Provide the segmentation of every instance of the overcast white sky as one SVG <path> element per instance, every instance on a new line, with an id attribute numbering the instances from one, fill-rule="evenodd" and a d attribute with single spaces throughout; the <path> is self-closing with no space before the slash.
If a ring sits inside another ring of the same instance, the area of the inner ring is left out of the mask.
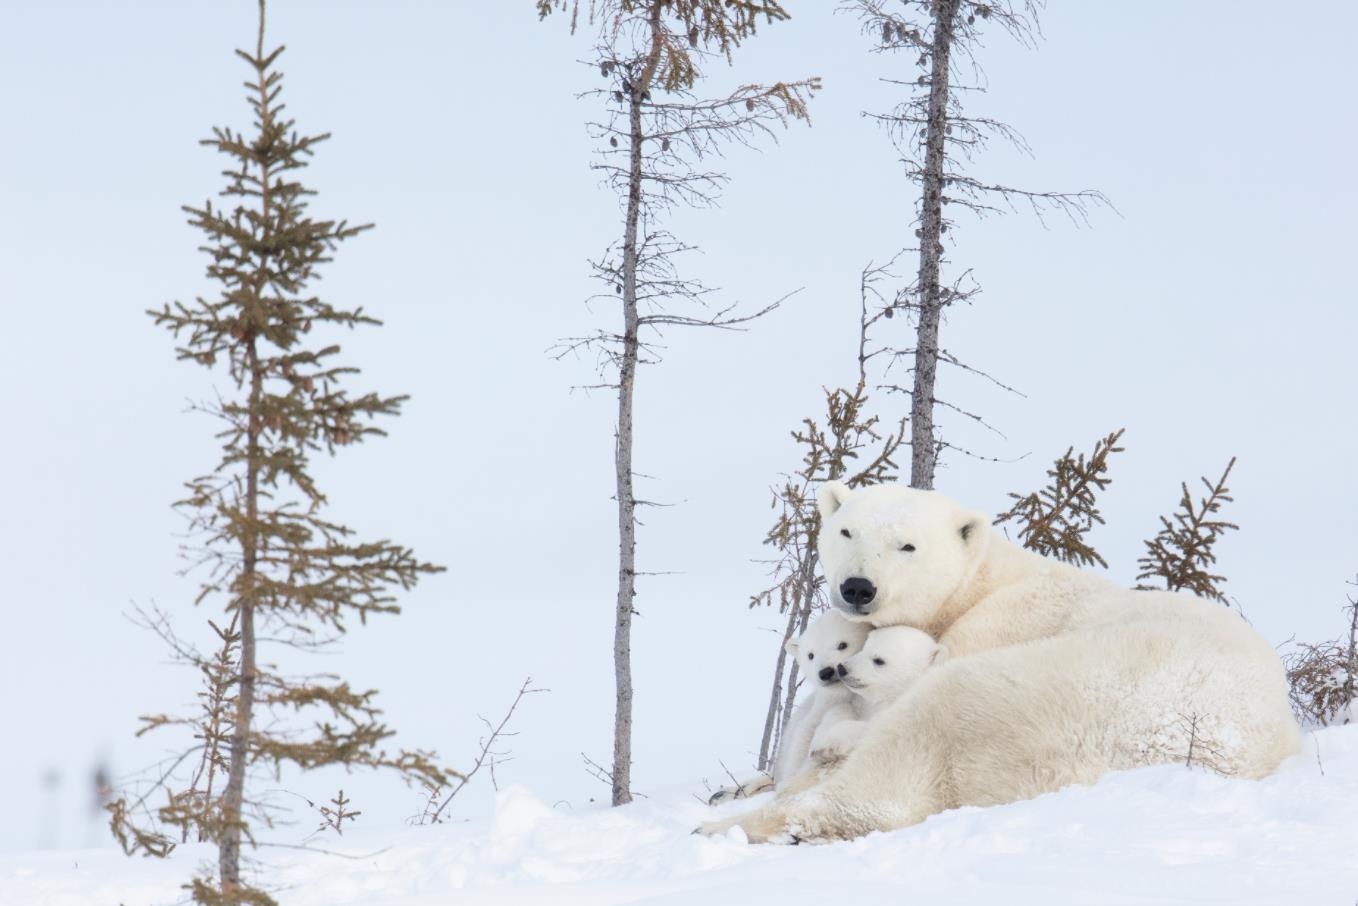
<path id="1" fill-rule="evenodd" d="M 1358 570 L 1353 351 L 1358 324 L 1351 273 L 1356 5 L 1335 0 L 1283 15 L 1275 3 L 1052 3 L 1037 52 L 995 36 L 983 56 L 993 90 L 970 109 L 1002 116 L 1028 136 L 1035 161 L 999 148 L 972 172 L 1038 189 L 1102 188 L 1118 206 L 1083 230 L 1018 216 L 962 225 L 955 265 L 972 267 L 986 291 L 944 325 L 944 346 L 1025 392 L 1024 400 L 947 372 L 941 389 L 996 423 L 1006 440 L 945 421 L 955 438 L 1005 463 L 948 458 L 939 489 L 996 513 L 1010 491 L 1036 488 L 1054 455 L 1126 426 L 1097 542 L 1118 581 L 1131 583 L 1141 542 L 1177 500 L 1179 485 L 1239 457 L 1220 567 L 1246 614 L 1271 641 L 1336 635 L 1345 586 Z M 525 675 L 553 691 L 525 703 L 501 777 L 576 809 L 607 790 L 584 774 L 580 755 L 609 756 L 614 536 L 611 397 L 569 391 L 593 379 L 591 360 L 554 362 L 544 353 L 558 338 L 613 323 L 608 307 L 587 310 L 588 263 L 619 231 L 615 202 L 590 170 L 589 103 L 574 98 L 598 78 L 577 63 L 590 43 L 559 20 L 537 23 L 530 3 L 278 2 L 269 38 L 287 44 L 285 97 L 302 130 L 334 132 L 306 176 L 319 214 L 378 224 L 341 250 L 320 289 L 335 305 L 363 305 L 387 325 L 344 337 L 345 359 L 364 368 L 354 387 L 413 394 L 390 436 L 316 466 L 338 516 L 371 537 L 392 536 L 450 569 L 405 597 L 402 617 L 376 620 L 320 666 L 377 688 L 403 744 L 433 747 L 465 767 L 481 730 L 476 714 L 499 715 Z M 88 817 L 89 773 L 105 757 L 120 776 L 155 759 L 161 746 L 131 739 L 138 714 L 189 704 L 197 688 L 125 614 L 136 604 L 166 607 L 192 636 L 212 611 L 192 609 L 193 581 L 176 576 L 179 483 L 216 463 L 212 423 L 183 409 L 225 383 L 175 361 L 172 341 L 142 310 L 213 291 L 179 206 L 216 195 L 222 163 L 196 143 L 214 125 L 247 125 L 237 48 L 252 40 L 254 2 L 10 3 L 0 41 L 5 123 L 0 153 L 0 408 L 0 572 L 5 576 L 0 665 L 6 703 L 0 759 L 0 849 L 101 842 Z M 636 783 L 641 788 L 747 768 L 758 740 L 779 618 L 744 606 L 764 580 L 770 486 L 798 457 L 786 432 L 820 405 L 820 387 L 851 379 L 859 269 L 908 243 L 913 205 L 891 144 L 860 111 L 884 109 L 897 94 L 878 77 L 914 77 L 909 61 L 878 57 L 834 3 L 800 0 L 792 21 L 765 29 L 720 82 L 824 76 L 813 128 L 794 128 L 761 153 L 733 149 L 723 207 L 676 217 L 674 231 L 706 249 L 685 264 L 731 300 L 759 305 L 801 286 L 802 293 L 746 334 L 673 334 L 664 364 L 639 378 L 637 460 L 645 496 L 679 505 L 650 513 L 639 543 L 642 568 L 679 572 L 642 583 L 636 632 Z M 391 779 L 328 777 L 282 784 L 323 799 L 342 784 L 373 827 L 417 812 L 420 798 Z M 461 802 L 460 817 L 485 812 L 490 787 L 482 783 Z"/>

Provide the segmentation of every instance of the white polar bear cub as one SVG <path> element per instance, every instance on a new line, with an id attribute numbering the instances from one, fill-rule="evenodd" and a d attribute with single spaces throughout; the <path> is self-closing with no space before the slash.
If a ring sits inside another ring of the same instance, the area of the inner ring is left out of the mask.
<path id="1" fill-rule="evenodd" d="M 870 721 L 905 694 L 929 668 L 941 663 L 947 658 L 948 650 L 923 631 L 906 626 L 896 626 L 873 630 L 869 633 L 861 651 L 838 666 L 840 682 L 854 694 L 854 719 L 822 722 L 811 745 L 811 759 L 818 765 L 828 765 L 847 755 L 869 727 Z"/>
<path id="2" fill-rule="evenodd" d="M 840 681 L 840 666 L 845 659 L 859 653 L 871 629 L 867 624 L 850 620 L 831 610 L 818 617 L 800 637 L 787 640 L 784 650 L 796 660 L 800 672 L 806 677 L 802 685 L 803 699 L 796 707 L 783 732 L 770 775 L 764 774 L 739 782 L 739 786 L 722 788 L 708 798 L 709 805 L 764 792 L 811 768 L 810 750 L 818 729 L 825 725 L 855 719 L 857 715 L 853 708 L 853 696 Z"/>
<path id="3" fill-rule="evenodd" d="M 1185 763 L 1242 778 L 1265 777 L 1299 749 L 1299 730 L 1289 708 L 1285 672 L 1272 646 L 1229 608 L 1187 594 L 1127 590 L 1097 574 L 1023 550 L 991 529 L 989 518 L 938 493 L 889 484 L 853 489 L 831 481 L 821 488 L 818 552 L 834 605 L 851 618 L 877 627 L 908 626 L 925 631 L 951 652 L 946 662 L 921 674 L 902 697 L 876 717 L 844 760 L 809 784 L 791 784 L 764 808 L 702 828 L 716 834 L 738 824 L 752 843 L 780 839 L 845 839 L 905 827 L 946 809 L 1013 802 L 1071 785 L 1092 783 L 1105 773 L 1153 764 Z"/>
<path id="4" fill-rule="evenodd" d="M 811 693 L 795 710 L 784 733 L 773 767 L 773 781 L 776 787 L 814 767 L 810 754 L 816 743 L 818 735 L 824 728 L 858 719 L 853 695 L 841 681 L 846 660 L 859 654 L 869 637 L 871 626 L 861 622 L 854 622 L 831 610 L 818 618 L 799 639 L 789 640 L 785 647 L 797 660 L 802 671 L 807 675 Z"/>

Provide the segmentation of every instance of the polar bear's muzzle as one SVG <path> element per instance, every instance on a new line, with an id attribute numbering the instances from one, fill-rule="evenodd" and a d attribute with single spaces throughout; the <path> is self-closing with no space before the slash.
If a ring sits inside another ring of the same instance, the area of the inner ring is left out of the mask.
<path id="1" fill-rule="evenodd" d="M 843 603 L 845 610 L 854 615 L 863 616 L 870 614 L 877 608 L 877 589 L 869 579 L 855 576 L 844 580 L 838 589 L 840 598 Z"/>

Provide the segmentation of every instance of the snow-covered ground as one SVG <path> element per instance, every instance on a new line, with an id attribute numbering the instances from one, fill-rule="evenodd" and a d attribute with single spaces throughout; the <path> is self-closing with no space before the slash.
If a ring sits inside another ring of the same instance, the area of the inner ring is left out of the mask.
<path id="1" fill-rule="evenodd" d="M 356 830 L 316 843 L 344 856 L 280 849 L 264 850 L 269 886 L 284 906 L 448 906 L 454 904 L 593 906 L 612 904 L 739 906 L 769 903 L 814 906 L 907 903 L 1112 906 L 1116 904 L 1358 904 L 1358 725 L 1324 730 L 1306 738 L 1303 753 L 1266 781 L 1233 781 L 1181 767 L 1159 767 L 1111 775 L 1092 787 L 1075 787 L 1009 806 L 951 811 L 904 830 L 831 845 L 760 846 L 690 835 L 698 822 L 749 803 L 711 809 L 694 799 L 701 786 L 664 788 L 626 808 L 570 813 L 547 805 L 522 787 L 504 790 L 491 821 L 381 832 Z M 181 883 L 212 854 L 204 847 L 186 847 L 167 860 L 127 859 L 114 849 L 0 854 L 0 903 L 4 906 L 147 906 L 182 901 Z"/>

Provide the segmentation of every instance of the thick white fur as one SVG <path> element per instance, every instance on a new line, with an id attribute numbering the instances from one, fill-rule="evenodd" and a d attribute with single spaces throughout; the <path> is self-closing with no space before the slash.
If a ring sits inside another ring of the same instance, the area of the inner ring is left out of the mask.
<path id="1" fill-rule="evenodd" d="M 1075 783 L 1091 783 L 1106 772 L 1158 763 L 1190 763 L 1244 779 L 1265 776 L 1299 748 L 1299 733 L 1289 708 L 1283 668 L 1272 648 L 1242 618 L 1220 605 L 1183 594 L 1128 591 L 1098 576 L 1021 549 L 991 531 L 988 519 L 937 493 L 890 485 L 853 490 L 831 482 L 822 492 L 821 560 L 836 605 L 849 610 L 836 591 L 848 577 L 868 578 L 878 590 L 869 612 L 854 616 L 877 626 L 910 625 L 928 632 L 952 652 L 949 661 L 927 672 L 869 728 L 845 760 L 813 783 L 791 784 L 770 806 L 730 820 L 706 825 L 703 831 L 717 834 L 738 823 L 753 843 L 775 839 L 841 839 L 908 826 L 944 809 L 1011 802 Z"/>
<path id="2" fill-rule="evenodd" d="M 800 637 L 788 640 L 784 648 L 797 662 L 802 681 L 802 697 L 784 729 L 771 772 L 740 781 L 738 786 L 721 788 L 708 799 L 710 805 L 763 792 L 776 785 L 780 785 L 813 767 L 810 755 L 813 740 L 821 727 L 855 719 L 859 716 L 854 707 L 855 696 L 840 683 L 837 668 L 842 661 L 860 652 L 871 630 L 867 623 L 851 621 L 833 610 L 823 614 L 810 624 Z M 826 667 L 831 669 L 830 679 L 822 680 L 819 674 Z"/>
<path id="3" fill-rule="evenodd" d="M 853 695 L 839 680 L 838 666 L 861 651 L 871 630 L 869 624 L 849 620 L 833 610 L 820 616 L 799 639 L 790 640 L 785 647 L 798 661 L 800 671 L 806 677 L 803 688 L 810 691 L 795 709 L 784 732 L 773 767 L 773 783 L 778 786 L 814 767 L 810 753 L 820 728 L 858 718 Z M 819 673 L 827 667 L 833 671 L 829 680 L 820 680 Z"/>
<path id="4" fill-rule="evenodd" d="M 947 659 L 947 649 L 924 632 L 907 626 L 893 626 L 872 630 L 860 652 L 845 660 L 839 671 L 841 682 L 853 695 L 853 719 L 823 720 L 811 744 L 811 760 L 819 766 L 832 765 L 849 753 L 868 729 L 871 721 L 896 701 L 930 668 Z"/>

